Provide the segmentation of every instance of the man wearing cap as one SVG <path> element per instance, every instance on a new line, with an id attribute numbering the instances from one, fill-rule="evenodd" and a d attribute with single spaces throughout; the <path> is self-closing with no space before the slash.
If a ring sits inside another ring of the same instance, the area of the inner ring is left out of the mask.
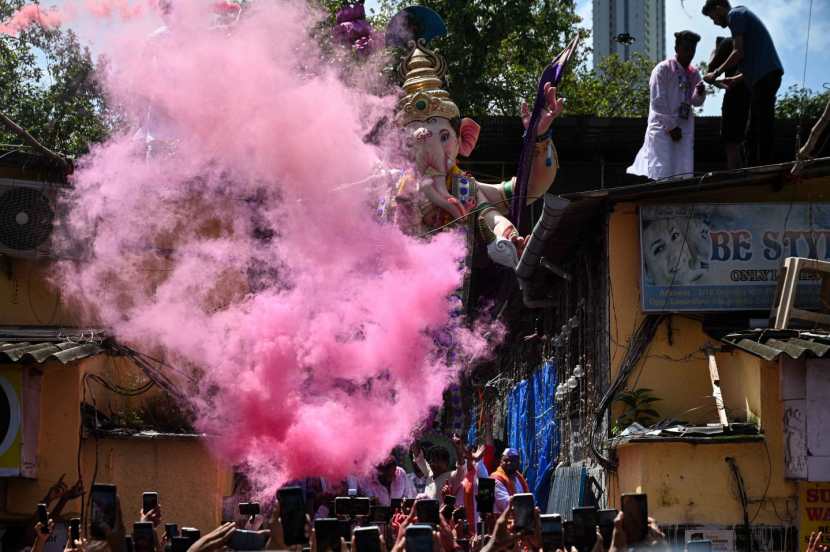
<path id="1" fill-rule="evenodd" d="M 495 487 L 495 494 L 494 513 L 501 513 L 508 509 L 511 496 L 518 493 L 526 493 L 530 492 L 527 482 L 519 470 L 520 457 L 518 451 L 513 448 L 507 448 L 503 453 L 500 465 L 495 472 L 492 473 L 491 477 L 496 480 Z"/>
<path id="2" fill-rule="evenodd" d="M 691 65 L 700 36 L 690 31 L 675 32 L 675 56 L 660 63 L 653 70 L 650 79 L 650 109 L 644 143 L 631 167 L 627 169 L 628 174 L 642 175 L 654 180 L 691 176 L 694 172 L 694 119 L 693 106 L 701 106 L 705 100 L 706 90 L 699 71 Z"/>
<path id="3" fill-rule="evenodd" d="M 740 74 L 722 81 L 728 86 L 736 85 L 743 81 L 751 91 L 749 122 L 747 128 L 747 142 L 748 156 L 751 163 L 760 164 L 771 162 L 774 158 L 774 122 L 776 98 L 783 74 L 783 67 L 769 32 L 763 23 L 754 13 L 744 6 L 737 6 L 732 8 L 728 0 L 707 0 L 702 10 L 703 14 L 712 19 L 716 25 L 730 28 L 734 42 L 732 53 L 720 66 L 711 68 L 706 76 L 707 80 L 714 80 L 731 69 L 738 67 Z"/>

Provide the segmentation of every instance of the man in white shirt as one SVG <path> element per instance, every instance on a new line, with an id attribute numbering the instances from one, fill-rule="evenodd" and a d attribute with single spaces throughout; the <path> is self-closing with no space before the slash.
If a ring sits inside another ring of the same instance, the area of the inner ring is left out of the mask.
<path id="1" fill-rule="evenodd" d="M 408 483 L 407 475 L 404 469 L 398 466 L 395 457 L 390 455 L 385 461 L 378 465 L 373 474 L 359 482 L 359 489 L 362 495 L 372 498 L 376 498 L 378 505 L 385 506 L 391 506 L 391 500 L 406 497 L 409 486 Z"/>
<path id="2" fill-rule="evenodd" d="M 699 71 L 691 65 L 700 36 L 690 31 L 675 32 L 675 56 L 660 63 L 654 69 L 650 78 L 650 109 L 644 143 L 631 167 L 627 169 L 628 174 L 642 175 L 654 180 L 692 176 L 694 172 L 694 119 L 693 106 L 700 106 L 705 102 L 706 90 Z"/>
<path id="3" fill-rule="evenodd" d="M 453 436 L 453 442 L 458 460 L 457 469 L 450 470 L 450 455 L 446 448 L 439 446 L 432 447 L 429 451 L 427 460 L 418 446 L 413 444 L 414 462 L 427 478 L 427 483 L 424 494 L 433 499 L 442 500 L 442 491 L 446 485 L 453 497 L 458 491 L 466 474 L 465 451 L 463 444 L 458 436 Z"/>

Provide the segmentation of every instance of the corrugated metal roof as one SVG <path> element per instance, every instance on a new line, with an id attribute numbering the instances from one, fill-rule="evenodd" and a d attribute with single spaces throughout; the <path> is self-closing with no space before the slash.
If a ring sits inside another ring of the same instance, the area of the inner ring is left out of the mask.
<path id="1" fill-rule="evenodd" d="M 43 363 L 54 358 L 64 364 L 99 354 L 104 351 L 103 347 L 96 343 L 65 340 L 56 342 L 42 342 L 34 341 L 16 342 L 0 341 L 0 363 L 7 362 L 30 362 Z"/>
<path id="2" fill-rule="evenodd" d="M 830 351 L 830 333 L 813 330 L 809 331 L 789 330 L 752 330 L 731 333 L 722 337 L 721 341 L 769 361 L 774 361 L 782 355 L 787 355 L 791 359 L 812 358 L 824 358 Z"/>

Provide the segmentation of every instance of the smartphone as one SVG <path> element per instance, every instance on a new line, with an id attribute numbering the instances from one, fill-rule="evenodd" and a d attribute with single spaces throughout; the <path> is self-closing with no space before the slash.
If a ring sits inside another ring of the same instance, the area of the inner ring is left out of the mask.
<path id="1" fill-rule="evenodd" d="M 392 499 L 391 500 L 391 506 L 390 506 L 393 512 L 395 512 L 401 510 L 403 502 L 403 498 L 394 498 Z"/>
<path id="2" fill-rule="evenodd" d="M 643 494 L 621 494 L 621 506 L 624 517 L 623 524 L 628 544 L 631 545 L 639 543 L 645 540 L 648 532 L 648 514 L 647 495 Z"/>
<path id="3" fill-rule="evenodd" d="M 444 496 L 443 503 L 444 506 L 448 506 L 452 508 L 454 508 L 454 507 L 456 503 L 456 497 L 451 495 Z"/>
<path id="4" fill-rule="evenodd" d="M 260 503 L 256 502 L 241 502 L 238 507 L 240 516 L 248 517 L 252 517 L 256 516 L 260 514 Z"/>
<path id="5" fill-rule="evenodd" d="M 351 516 L 369 516 L 371 509 L 371 499 L 367 497 L 353 497 L 351 500 Z"/>
<path id="6" fill-rule="evenodd" d="M 433 527 L 429 525 L 415 524 L 407 527 L 405 534 L 405 548 L 406 552 L 433 552 Z"/>
<path id="7" fill-rule="evenodd" d="M 495 479 L 489 478 L 478 478 L 478 485 L 476 499 L 477 509 L 479 513 L 493 513 L 495 498 Z"/>
<path id="8" fill-rule="evenodd" d="M 173 538 L 179 536 L 178 526 L 174 523 L 166 523 L 165 526 L 165 533 L 167 537 L 168 541 L 172 541 Z"/>
<path id="9" fill-rule="evenodd" d="M 96 484 L 92 486 L 91 495 L 91 520 L 89 529 L 91 537 L 98 540 L 103 540 L 115 529 L 116 521 L 117 499 L 117 491 L 115 485 L 105 484 Z"/>
<path id="10" fill-rule="evenodd" d="M 694 540 L 688 542 L 686 548 L 686 552 L 711 552 L 712 548 L 712 540 Z"/>
<path id="11" fill-rule="evenodd" d="M 352 516 L 352 497 L 335 497 L 335 506 L 334 511 L 335 515 L 340 516 Z"/>
<path id="12" fill-rule="evenodd" d="M 314 529 L 316 540 L 316 552 L 340 552 L 341 548 L 341 540 L 342 532 L 340 520 L 336 518 L 320 518 L 314 521 Z"/>
<path id="13" fill-rule="evenodd" d="M 574 523 L 574 531 L 577 549 L 581 552 L 590 552 L 593 548 L 596 542 L 596 530 L 598 522 L 597 507 L 580 507 L 572 509 L 572 519 Z"/>
<path id="14" fill-rule="evenodd" d="M 414 504 L 415 500 L 416 499 L 410 498 L 405 498 L 402 502 L 402 511 L 405 515 L 409 515 Z"/>
<path id="15" fill-rule="evenodd" d="M 346 542 L 350 542 L 352 537 L 352 521 L 348 519 L 339 519 L 340 535 Z"/>
<path id="16" fill-rule="evenodd" d="M 355 549 L 351 552 L 381 552 L 380 535 L 380 531 L 378 527 L 363 527 L 354 529 L 354 535 Z"/>
<path id="17" fill-rule="evenodd" d="M 46 504 L 41 503 L 37 505 L 37 517 L 38 521 L 42 526 L 40 531 L 44 534 L 48 534 L 49 530 L 48 526 L 49 520 L 49 515 Z"/>
<path id="18" fill-rule="evenodd" d="M 563 530 L 563 541 L 565 548 L 565 550 L 569 550 L 573 547 L 575 547 L 575 535 L 574 522 L 570 520 L 562 522 Z"/>
<path id="19" fill-rule="evenodd" d="M 201 533 L 199 529 L 190 527 L 183 527 L 181 530 L 181 536 L 192 540 L 191 544 L 201 538 Z"/>
<path id="20" fill-rule="evenodd" d="M 439 504 L 437 500 L 433 499 L 422 499 L 415 502 L 416 514 L 419 524 L 440 525 L 439 514 Z"/>
<path id="21" fill-rule="evenodd" d="M 194 542 L 190 538 L 183 536 L 172 537 L 171 546 L 171 552 L 187 552 Z"/>
<path id="22" fill-rule="evenodd" d="M 234 550 L 261 550 L 265 548 L 268 540 L 268 536 L 255 531 L 235 529 L 227 545 Z"/>
<path id="23" fill-rule="evenodd" d="M 280 519 L 283 526 L 285 544 L 289 546 L 308 543 L 308 539 L 306 533 L 306 509 L 304 493 L 302 489 L 298 487 L 285 487 L 277 491 L 277 497 L 280 507 Z"/>
<path id="24" fill-rule="evenodd" d="M 513 495 L 512 500 L 512 506 L 514 514 L 514 532 L 518 534 L 525 534 L 533 531 L 534 523 L 534 519 L 535 501 L 533 495 L 529 493 L 521 493 Z"/>
<path id="25" fill-rule="evenodd" d="M 563 549 L 563 532 L 562 519 L 559 514 L 545 514 L 540 516 L 541 522 L 541 529 L 543 545 L 546 550 L 556 550 Z"/>
<path id="26" fill-rule="evenodd" d="M 155 539 L 154 526 L 152 522 L 137 522 L 133 524 L 133 529 L 132 533 L 134 548 L 135 552 L 155 552 Z"/>
<path id="27" fill-rule="evenodd" d="M 71 518 L 69 526 L 69 537 L 73 545 L 76 540 L 80 539 L 80 534 L 81 518 Z"/>
<path id="28" fill-rule="evenodd" d="M 131 535 L 126 535 L 125 538 L 125 552 L 134 552 L 134 543 Z"/>
<path id="29" fill-rule="evenodd" d="M 376 506 L 372 506 L 369 518 L 371 522 L 386 523 L 391 522 L 392 514 L 392 508 L 387 506 L 382 506 L 378 505 Z"/>
<path id="30" fill-rule="evenodd" d="M 614 522 L 618 514 L 618 510 L 614 509 L 607 509 L 605 510 L 599 510 L 597 514 L 599 530 L 602 536 L 604 545 L 606 549 L 610 548 L 613 536 Z"/>
<path id="31" fill-rule="evenodd" d="M 479 535 L 483 535 L 484 533 L 484 523 L 483 521 L 480 521 L 476 522 L 476 534 Z"/>
<path id="32" fill-rule="evenodd" d="M 151 511 L 158 507 L 159 501 L 159 496 L 158 492 L 144 492 L 142 496 L 142 512 L 146 514 Z"/>

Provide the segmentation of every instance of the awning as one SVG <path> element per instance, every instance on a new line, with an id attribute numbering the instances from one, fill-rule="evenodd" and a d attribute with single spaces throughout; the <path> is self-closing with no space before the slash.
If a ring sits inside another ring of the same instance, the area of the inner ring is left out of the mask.
<path id="1" fill-rule="evenodd" d="M 792 359 L 811 358 L 824 358 L 830 351 L 830 333 L 814 330 L 807 331 L 791 330 L 750 330 L 730 333 L 721 338 L 722 342 L 769 361 L 776 361 L 782 354 Z"/>
<path id="2" fill-rule="evenodd" d="M 27 327 L 0 327 L 0 363 L 37 363 L 41 364 L 50 360 L 57 360 L 64 364 L 93 356 L 105 351 L 105 342 L 107 335 L 103 331 L 96 329 Z"/>
<path id="3" fill-rule="evenodd" d="M 43 363 L 54 358 L 64 364 L 96 355 L 104 351 L 103 347 L 96 343 L 86 343 L 70 341 L 56 342 L 0 342 L 0 363 L 9 362 L 15 363 L 20 362 L 24 363 L 29 362 Z"/>

